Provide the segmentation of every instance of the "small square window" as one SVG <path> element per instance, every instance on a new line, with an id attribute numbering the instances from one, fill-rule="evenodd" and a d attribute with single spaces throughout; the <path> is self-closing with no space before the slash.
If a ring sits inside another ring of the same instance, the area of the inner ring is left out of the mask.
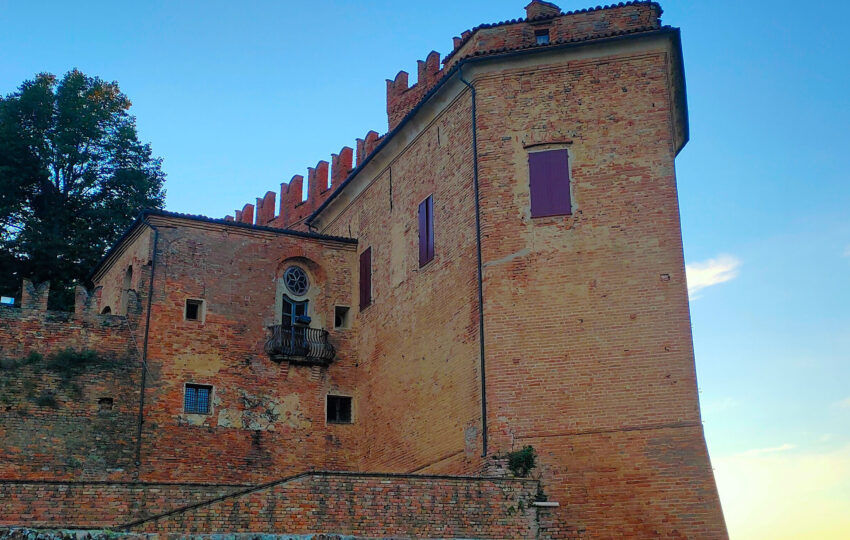
<path id="1" fill-rule="evenodd" d="M 110 397 L 102 397 L 98 399 L 98 408 L 99 412 L 107 412 L 112 410 L 114 405 L 114 400 Z"/>
<path id="2" fill-rule="evenodd" d="M 536 43 L 538 45 L 545 45 L 550 43 L 549 32 L 548 28 L 543 30 L 539 30 L 535 31 Z"/>
<path id="3" fill-rule="evenodd" d="M 193 384 L 186 384 L 184 396 L 184 412 L 194 414 L 209 414 L 210 410 L 210 400 L 213 386 Z"/>
<path id="4" fill-rule="evenodd" d="M 327 395 L 327 423 L 349 424 L 352 423 L 352 398 L 347 396 Z"/>
<path id="5" fill-rule="evenodd" d="M 195 299 L 187 299 L 185 305 L 185 320 L 202 321 L 204 313 L 203 309 L 204 305 L 204 301 Z"/>
<path id="6" fill-rule="evenodd" d="M 346 306 L 335 306 L 334 315 L 334 329 L 345 329 L 349 328 L 349 316 L 350 308 Z"/>

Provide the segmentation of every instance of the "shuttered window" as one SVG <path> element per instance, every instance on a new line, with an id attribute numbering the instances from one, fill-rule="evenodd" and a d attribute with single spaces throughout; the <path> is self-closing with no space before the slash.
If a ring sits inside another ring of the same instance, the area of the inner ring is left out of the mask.
<path id="1" fill-rule="evenodd" d="M 371 246 L 360 254 L 359 267 L 359 285 L 360 307 L 361 311 L 371 304 Z"/>
<path id="2" fill-rule="evenodd" d="M 541 217 L 571 214 L 570 184 L 567 149 L 559 149 L 529 153 L 529 169 L 531 208 L 531 217 Z"/>
<path id="3" fill-rule="evenodd" d="M 419 205 L 419 212 L 418 216 L 419 222 L 419 262 L 420 268 L 434 259 L 434 229 L 433 206 L 433 196 L 430 196 Z"/>

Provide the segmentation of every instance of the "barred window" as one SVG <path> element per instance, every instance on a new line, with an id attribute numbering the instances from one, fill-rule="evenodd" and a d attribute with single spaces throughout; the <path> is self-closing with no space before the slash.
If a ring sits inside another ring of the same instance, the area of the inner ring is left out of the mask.
<path id="1" fill-rule="evenodd" d="M 209 414 L 210 410 L 210 400 L 212 387 L 207 385 L 186 384 L 184 396 L 184 412 L 196 414 Z"/>

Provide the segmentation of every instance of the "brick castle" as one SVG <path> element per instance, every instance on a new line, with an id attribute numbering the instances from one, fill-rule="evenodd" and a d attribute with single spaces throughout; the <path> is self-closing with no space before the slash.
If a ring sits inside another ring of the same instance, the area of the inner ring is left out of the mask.
<path id="1" fill-rule="evenodd" d="M 359 538 L 725 538 L 727 534 L 700 421 L 674 166 L 675 157 L 689 138 L 680 30 L 662 25 L 657 2 L 631 2 L 564 13 L 554 4 L 533 0 L 522 19 L 481 25 L 458 36 L 446 58 L 433 51 L 419 64 L 415 85 L 403 71 L 387 82 L 388 133 L 373 132 L 308 170 L 305 201 L 301 175 L 271 191 L 222 220 L 155 210 L 143 212 L 92 273 L 93 290 L 78 288 L 74 313 L 45 311 L 49 286 L 24 282 L 18 307 L 0 307 L 0 526 L 107 528 L 137 534 L 281 533 L 342 535 Z M 524 477 L 512 466 L 531 446 L 536 464 Z"/>

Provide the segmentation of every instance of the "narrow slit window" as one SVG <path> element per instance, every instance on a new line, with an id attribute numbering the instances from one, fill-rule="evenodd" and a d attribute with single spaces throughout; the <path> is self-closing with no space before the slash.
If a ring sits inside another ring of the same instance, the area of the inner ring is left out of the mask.
<path id="1" fill-rule="evenodd" d="M 419 266 L 421 267 L 434 259 L 434 227 L 433 204 L 433 196 L 428 196 L 419 206 L 418 218 L 419 222 Z"/>
<path id="2" fill-rule="evenodd" d="M 361 311 L 370 305 L 372 300 L 371 255 L 371 246 L 360 254 L 359 265 L 359 303 Z"/>
<path id="3" fill-rule="evenodd" d="M 203 301 L 194 299 L 187 299 L 185 305 L 185 319 L 187 320 L 198 321 L 202 320 L 203 314 Z"/>
<path id="4" fill-rule="evenodd" d="M 327 395 L 327 423 L 348 424 L 352 423 L 352 398 L 347 396 Z"/>
<path id="5" fill-rule="evenodd" d="M 209 414 L 210 410 L 210 400 L 212 391 L 212 387 L 207 385 L 190 384 L 186 384 L 184 396 L 184 412 L 192 414 Z"/>
<path id="6" fill-rule="evenodd" d="M 529 152 L 529 171 L 531 214 L 531 218 L 550 216 L 571 215 L 570 180 L 568 162 L 568 154 L 566 149 Z"/>

